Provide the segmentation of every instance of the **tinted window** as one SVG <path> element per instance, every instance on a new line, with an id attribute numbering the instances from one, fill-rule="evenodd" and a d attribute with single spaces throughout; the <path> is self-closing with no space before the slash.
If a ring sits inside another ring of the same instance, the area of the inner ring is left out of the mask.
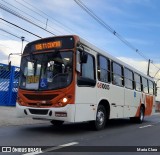
<path id="1" fill-rule="evenodd" d="M 102 56 L 99 56 L 98 59 L 98 79 L 101 81 L 106 82 L 110 82 L 110 71 L 109 73 L 110 64 L 108 63 L 110 63 L 108 59 Z"/>
<path id="2" fill-rule="evenodd" d="M 119 86 L 123 86 L 123 82 L 122 71 L 122 66 L 114 62 L 112 64 L 112 83 Z"/>
<path id="3" fill-rule="evenodd" d="M 148 82 L 146 78 L 142 77 L 143 90 L 143 92 L 148 93 Z"/>
<path id="4" fill-rule="evenodd" d="M 128 69 L 125 68 L 124 71 L 125 85 L 126 88 L 133 89 L 134 88 L 133 85 L 133 72 Z"/>
<path id="5" fill-rule="evenodd" d="M 140 75 L 139 75 L 135 73 L 134 76 L 135 82 L 135 86 L 137 91 L 141 91 L 141 84 Z"/>

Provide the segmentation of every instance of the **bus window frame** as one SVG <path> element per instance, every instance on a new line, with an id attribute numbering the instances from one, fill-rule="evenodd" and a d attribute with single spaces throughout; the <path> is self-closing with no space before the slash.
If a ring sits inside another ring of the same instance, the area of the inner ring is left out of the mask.
<path id="1" fill-rule="evenodd" d="M 124 68 L 123 65 L 120 64 L 115 61 L 112 60 L 111 63 L 111 71 L 112 79 L 111 77 L 112 85 L 113 85 L 121 87 L 124 87 L 124 70 L 123 72 Z M 122 79 L 122 85 L 114 84 L 113 81 L 114 83 L 113 79 L 114 81 L 113 72 L 114 74 L 113 69 L 113 63 L 114 63 L 120 66 L 121 68 L 121 75 L 117 74 L 116 75 L 120 76 Z"/>
<path id="2" fill-rule="evenodd" d="M 134 72 L 134 80 L 135 90 L 139 92 L 143 92 L 143 88 L 142 84 L 141 75 L 136 72 Z M 140 81 L 139 85 L 140 83 L 140 89 L 142 90 L 137 90 L 136 84 L 137 82 L 135 80 L 135 74 L 136 74 L 140 77 Z"/>
<path id="3" fill-rule="evenodd" d="M 134 90 L 135 89 L 134 78 L 134 74 L 132 70 L 124 66 L 123 73 L 124 71 L 124 87 L 127 89 Z M 131 72 L 132 74 L 132 80 L 128 78 L 125 77 L 125 69 Z M 125 79 L 132 81 L 132 88 L 126 87 L 126 80 Z"/>
<path id="4" fill-rule="evenodd" d="M 141 77 L 142 81 L 143 93 L 148 94 L 149 94 L 149 86 L 148 79 L 143 76 L 142 75 L 142 79 Z M 148 92 L 145 92 L 144 89 L 143 79 L 146 79 L 147 81 L 147 88 Z"/>
<path id="5" fill-rule="evenodd" d="M 96 63 L 95 65 L 96 60 L 94 55 L 85 51 L 85 48 L 83 52 L 86 54 L 88 54 L 88 57 L 90 55 L 93 59 L 93 67 L 94 75 L 94 79 L 92 79 L 85 77 L 82 76 L 82 64 L 84 63 L 80 63 L 80 73 L 77 74 L 77 86 L 80 87 L 96 87 Z M 91 84 L 84 84 L 83 85 L 83 81 L 85 83 L 87 82 Z M 79 51 L 80 54 L 82 51 Z M 82 84 L 80 84 L 81 82 Z"/>
<path id="6" fill-rule="evenodd" d="M 150 95 L 154 95 L 154 82 L 148 79 L 149 93 Z M 153 86 L 152 90 L 153 90 L 151 94 L 150 91 L 150 83 L 149 82 L 152 82 L 152 86 Z"/>
<path id="7" fill-rule="evenodd" d="M 107 83 L 109 83 L 110 84 L 112 80 L 111 79 L 111 60 L 107 57 L 100 54 L 97 54 L 97 79 L 102 82 Z M 99 62 L 100 58 L 101 57 L 102 57 L 106 59 L 107 62 L 108 60 L 108 69 L 106 70 L 108 73 L 108 81 L 107 82 L 100 79 L 98 73 L 99 75 L 98 70 L 100 70 L 100 60 Z"/>

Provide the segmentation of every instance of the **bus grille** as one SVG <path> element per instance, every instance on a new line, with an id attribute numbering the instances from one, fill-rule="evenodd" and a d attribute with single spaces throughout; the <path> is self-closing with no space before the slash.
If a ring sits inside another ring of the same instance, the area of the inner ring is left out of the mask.
<path id="1" fill-rule="evenodd" d="M 52 106 L 52 103 L 44 103 L 46 104 L 38 103 L 28 103 L 29 107 L 30 106 L 43 107 L 41 106 L 45 107 L 48 106 Z"/>
<path id="2" fill-rule="evenodd" d="M 32 114 L 43 115 L 47 115 L 48 114 L 48 110 L 44 110 L 34 109 L 29 109 L 30 113 Z"/>
<path id="3" fill-rule="evenodd" d="M 57 94 L 41 95 L 39 95 L 35 94 L 37 95 L 33 94 L 24 94 L 24 96 L 30 100 L 37 100 L 41 101 L 46 100 L 51 100 L 58 96 Z"/>

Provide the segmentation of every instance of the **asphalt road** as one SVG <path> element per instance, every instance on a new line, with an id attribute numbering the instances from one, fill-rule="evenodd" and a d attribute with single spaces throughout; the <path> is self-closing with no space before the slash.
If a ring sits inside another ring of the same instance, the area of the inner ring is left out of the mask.
<path id="1" fill-rule="evenodd" d="M 31 125 L 9 126 L 0 128 L 0 146 L 14 146 L 21 147 L 30 146 L 28 147 L 37 146 L 45 146 L 42 151 L 46 153 L 43 154 L 57 154 L 57 155 L 62 154 L 68 155 L 77 154 L 75 155 L 84 154 L 95 154 L 93 155 L 106 154 L 160 154 L 160 152 L 141 152 L 137 153 L 136 151 L 132 152 L 132 151 L 138 148 L 143 149 L 155 149 L 154 145 L 155 146 L 159 146 L 160 151 L 160 115 L 155 115 L 150 117 L 146 117 L 144 123 L 140 124 L 131 123 L 129 119 L 125 119 L 111 120 L 105 129 L 101 131 L 93 131 L 90 127 L 88 123 L 66 124 L 59 128 L 55 127 L 49 123 Z M 67 151 L 69 150 L 72 152 L 65 153 L 60 151 Z M 130 151 L 133 153 L 126 152 L 124 151 Z M 65 147 L 70 145 L 73 147 Z M 107 152 L 109 148 L 111 152 Z M 120 151 L 120 153 L 116 153 L 116 151 Z M 125 147 L 119 147 L 123 145 Z M 131 146 L 137 146 L 135 147 L 129 147 Z M 24 153 L 22 153 L 28 155 L 30 154 Z M 46 152 L 51 151 L 51 153 Z M 13 154 L 18 154 L 17 152 Z"/>

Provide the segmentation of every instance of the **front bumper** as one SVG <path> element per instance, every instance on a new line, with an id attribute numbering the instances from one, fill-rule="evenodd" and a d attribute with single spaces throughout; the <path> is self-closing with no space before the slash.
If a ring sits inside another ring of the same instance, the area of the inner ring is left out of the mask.
<path id="1" fill-rule="evenodd" d="M 56 108 L 39 108 L 31 107 L 21 106 L 17 103 L 16 102 L 16 107 L 17 117 L 23 118 L 21 117 L 30 117 L 34 119 L 47 120 L 59 120 L 69 122 L 75 122 L 75 104 L 69 104 L 64 107 Z M 64 115 L 65 114 L 67 115 Z"/>

